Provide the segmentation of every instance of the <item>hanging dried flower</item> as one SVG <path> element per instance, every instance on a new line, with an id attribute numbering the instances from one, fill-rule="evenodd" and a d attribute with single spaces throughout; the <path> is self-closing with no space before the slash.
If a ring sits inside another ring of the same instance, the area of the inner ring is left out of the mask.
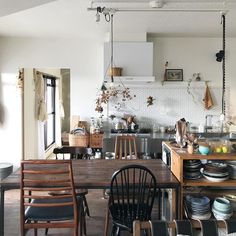
<path id="1" fill-rule="evenodd" d="M 151 96 L 150 95 L 147 99 L 147 106 L 149 106 L 153 105 L 153 101 L 156 100 Z"/>
<path id="2" fill-rule="evenodd" d="M 104 85 L 103 85 L 98 97 L 96 101 L 96 106 L 95 111 L 102 113 L 103 111 L 103 105 L 108 103 L 111 98 L 121 98 L 119 99 L 123 102 L 131 100 L 133 97 L 137 97 L 134 95 L 132 96 L 129 88 L 125 87 L 123 83 L 120 83 L 122 84 L 115 87 L 114 86 L 107 89 Z M 119 104 L 116 108 L 118 109 L 120 106 L 120 103 L 117 104 Z"/>

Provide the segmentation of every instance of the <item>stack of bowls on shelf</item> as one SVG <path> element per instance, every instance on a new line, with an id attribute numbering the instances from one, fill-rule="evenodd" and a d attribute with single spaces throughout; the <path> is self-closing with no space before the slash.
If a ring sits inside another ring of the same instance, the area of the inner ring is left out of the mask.
<path id="1" fill-rule="evenodd" d="M 236 179 L 236 161 L 232 160 L 230 161 L 226 161 L 227 165 L 228 163 L 229 175 L 231 179 Z"/>
<path id="2" fill-rule="evenodd" d="M 184 172 L 183 174 L 185 179 L 198 179 L 202 177 L 202 172 L 201 174 L 200 170 L 202 166 L 202 164 L 200 160 L 185 160 L 183 166 L 184 164 Z"/>
<path id="3" fill-rule="evenodd" d="M 213 162 L 208 162 L 201 171 L 202 171 L 203 176 L 210 181 L 215 182 L 220 182 L 228 179 L 229 177 L 229 172 L 227 164 L 226 164 L 223 162 L 219 162 L 211 161 Z"/>
<path id="4" fill-rule="evenodd" d="M 223 197 L 230 201 L 231 206 L 233 211 L 236 211 L 236 195 L 228 194 L 224 195 Z"/>
<path id="5" fill-rule="evenodd" d="M 187 213 L 187 216 L 192 219 L 199 220 L 205 220 L 210 218 L 211 217 L 210 204 L 210 200 L 209 198 L 205 196 L 201 196 L 197 197 L 189 195 L 186 195 L 185 202 L 186 209 Z"/>
<path id="6" fill-rule="evenodd" d="M 231 205 L 229 200 L 228 199 L 219 197 L 214 200 L 212 207 L 212 211 L 216 219 L 219 220 L 229 219 L 232 215 L 233 213 Z"/>

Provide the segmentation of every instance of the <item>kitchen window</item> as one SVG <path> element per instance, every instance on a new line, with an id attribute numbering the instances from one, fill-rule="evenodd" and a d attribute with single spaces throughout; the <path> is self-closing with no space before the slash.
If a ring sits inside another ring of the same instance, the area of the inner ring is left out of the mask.
<path id="1" fill-rule="evenodd" d="M 43 76 L 45 80 L 45 97 L 46 101 L 47 113 L 48 119 L 45 121 L 44 126 L 44 130 L 45 150 L 47 150 L 51 145 L 55 143 L 55 139 L 56 119 L 56 115 L 55 108 L 56 110 L 55 101 L 56 82 L 56 78 L 52 76 L 43 75 Z"/>

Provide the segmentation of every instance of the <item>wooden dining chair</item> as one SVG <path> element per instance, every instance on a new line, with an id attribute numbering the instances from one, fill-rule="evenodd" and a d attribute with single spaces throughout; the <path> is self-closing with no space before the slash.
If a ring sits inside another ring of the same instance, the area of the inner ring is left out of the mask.
<path id="1" fill-rule="evenodd" d="M 131 135 L 118 135 L 120 136 L 116 136 L 115 145 L 115 159 L 137 159 L 138 157 L 137 152 L 136 141 L 136 137 Z M 105 221 L 104 236 L 106 236 L 108 235 L 108 231 L 110 214 L 108 206 L 107 207 L 105 218 Z M 103 194 L 104 198 L 108 198 L 109 200 L 110 190 L 111 189 L 107 189 L 103 191 Z"/>
<path id="2" fill-rule="evenodd" d="M 176 229 L 177 236 L 178 235 L 184 235 L 193 236 L 193 232 L 192 225 L 190 220 L 174 220 L 175 225 Z"/>
<path id="3" fill-rule="evenodd" d="M 72 146 L 64 146 L 60 147 L 54 148 L 53 153 L 56 154 L 56 160 L 58 154 L 62 154 L 64 160 L 64 154 L 70 154 L 70 157 L 71 159 L 79 157 L 83 159 L 89 159 L 92 154 L 92 150 L 91 148 Z M 87 233 L 86 220 L 86 215 L 90 217 L 90 213 L 88 203 L 86 197 L 86 196 L 88 193 L 88 189 L 76 189 L 76 195 L 82 198 L 83 202 L 83 205 L 84 213 L 82 216 L 83 220 L 83 225 L 84 235 L 88 234 Z M 64 194 L 64 192 L 63 191 L 59 192 L 60 191 L 54 192 L 55 191 L 50 191 L 49 194 L 52 195 L 57 195 Z M 48 232 L 48 229 L 47 228 L 45 234 L 49 233 Z"/>
<path id="4" fill-rule="evenodd" d="M 147 168 L 143 166 L 139 165 L 129 165 L 123 167 L 119 170 L 114 173 L 111 180 L 110 188 L 109 209 L 112 219 L 113 226 L 112 227 L 112 235 L 120 235 L 121 230 L 129 231 L 131 234 L 133 231 L 133 221 L 135 220 L 146 221 L 151 220 L 151 214 L 156 193 L 156 181 L 155 177 L 151 171 Z"/>
<path id="5" fill-rule="evenodd" d="M 138 159 L 136 143 L 136 137 L 131 135 L 119 135 L 121 136 L 117 136 L 115 142 L 115 158 L 118 159 Z"/>
<path id="6" fill-rule="evenodd" d="M 142 235 L 142 231 L 145 231 L 146 235 L 147 236 L 169 236 L 168 226 L 169 226 L 167 222 L 165 221 L 160 220 L 152 221 L 143 221 L 135 220 L 133 223 L 133 236 L 140 236 Z"/>
<path id="7" fill-rule="evenodd" d="M 228 219 L 224 220 L 224 221 L 226 228 L 226 232 L 227 234 L 231 234 L 236 233 L 236 219 Z"/>
<path id="8" fill-rule="evenodd" d="M 73 176 L 71 160 L 30 160 L 26 161 L 22 161 L 21 166 L 20 212 L 21 236 L 25 235 L 27 230 L 34 229 L 34 235 L 37 236 L 37 229 L 42 228 L 73 228 L 73 236 L 81 235 L 82 231 L 81 217 L 82 201 L 80 197 L 76 197 Z M 61 195 L 49 195 L 48 191 L 65 191 L 65 194 Z M 79 232 L 79 227 L 80 229 L 80 235 Z"/>
<path id="9" fill-rule="evenodd" d="M 218 228 L 217 221 L 214 219 L 211 219 L 207 220 L 199 220 L 200 223 L 202 236 L 218 236 Z"/>

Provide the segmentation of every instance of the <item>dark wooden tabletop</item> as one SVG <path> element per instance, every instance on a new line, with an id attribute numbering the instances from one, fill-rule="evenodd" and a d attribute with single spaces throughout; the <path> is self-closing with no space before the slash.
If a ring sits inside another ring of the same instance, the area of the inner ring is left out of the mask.
<path id="1" fill-rule="evenodd" d="M 179 182 L 169 169 L 160 159 L 150 160 L 143 160 L 139 159 L 133 160 L 110 160 L 98 159 L 96 160 L 73 160 L 73 169 L 74 181 L 76 188 L 100 189 L 104 189 L 109 187 L 112 174 L 117 170 L 122 167 L 126 165 L 133 164 L 137 164 L 145 166 L 153 172 L 156 177 L 158 187 L 169 188 L 175 188 L 179 186 Z M 16 188 L 20 188 L 20 169 L 19 169 L 0 182 L 2 187 L 6 189 Z"/>

